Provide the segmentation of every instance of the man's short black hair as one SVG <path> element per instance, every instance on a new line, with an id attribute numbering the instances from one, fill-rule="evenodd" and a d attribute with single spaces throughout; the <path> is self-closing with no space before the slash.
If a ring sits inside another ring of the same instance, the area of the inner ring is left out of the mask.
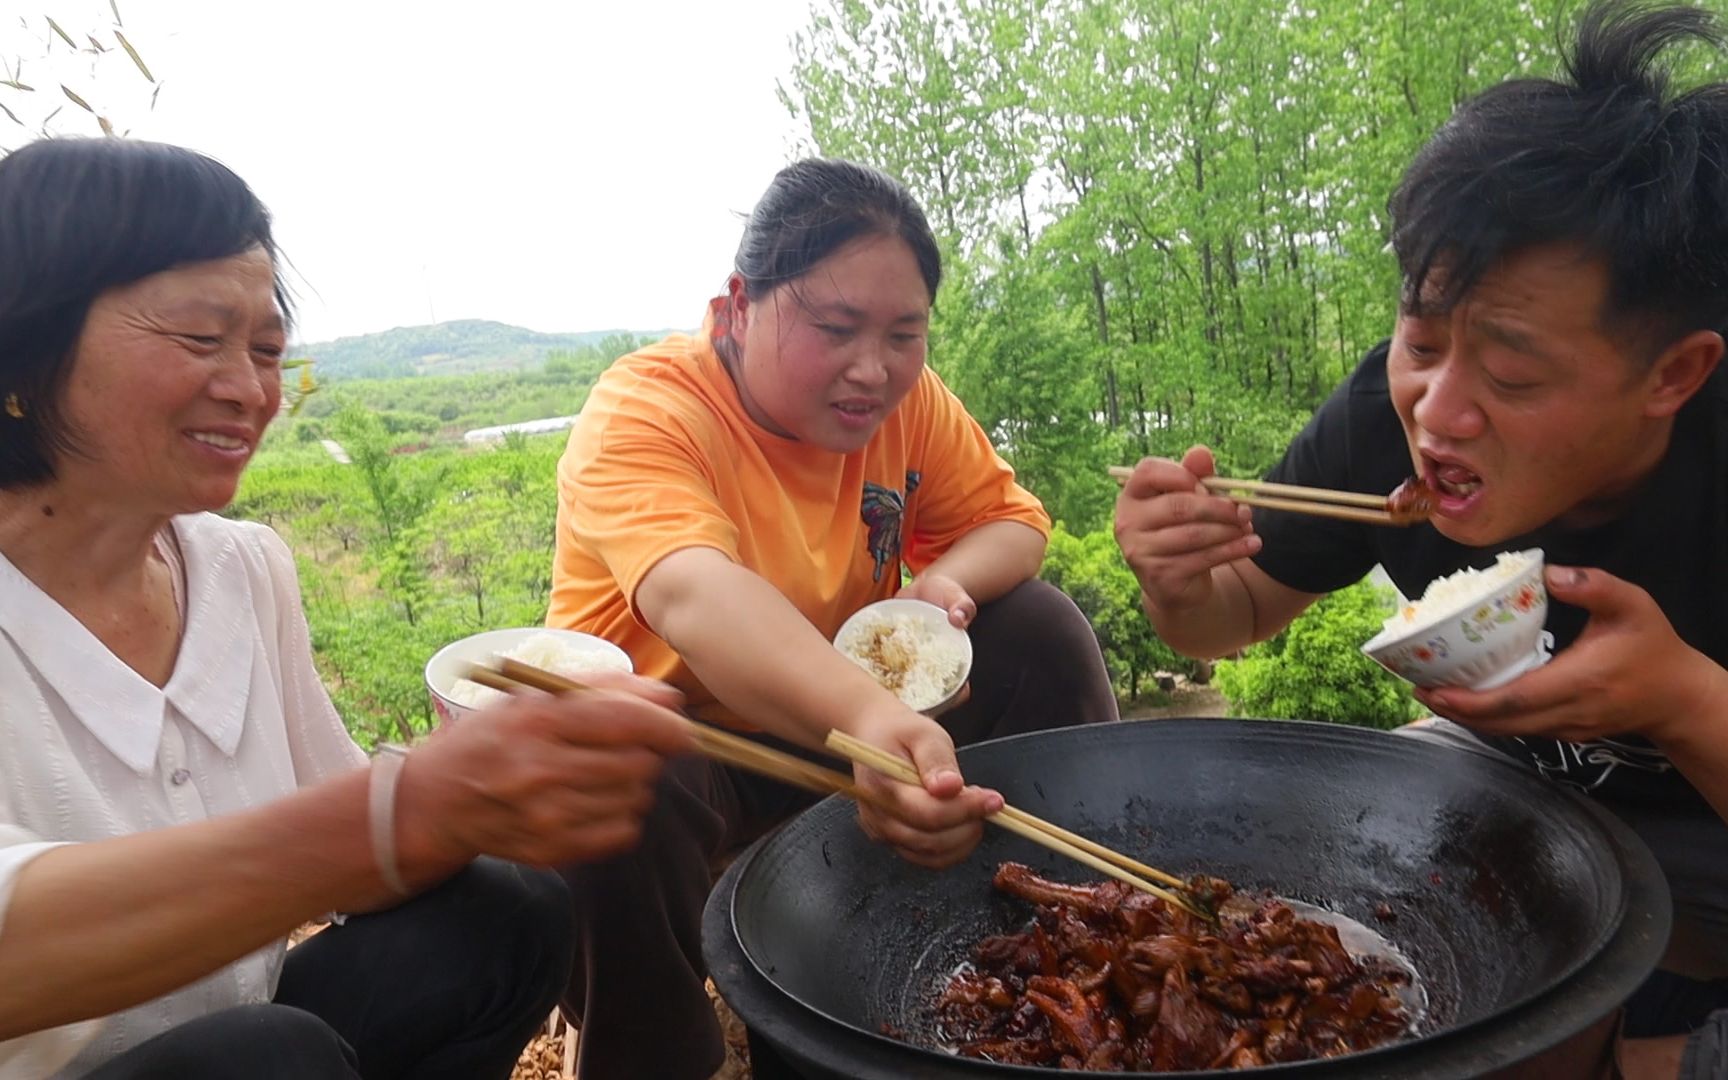
<path id="1" fill-rule="evenodd" d="M 1714 16 L 1698 8 L 1612 0 L 1593 4 L 1582 15 L 1560 79 L 1516 79 L 1491 88 L 1465 103 L 1417 155 L 1389 202 L 1395 250 L 1404 276 L 1404 303 L 1449 309 L 1504 257 L 1535 246 L 1572 245 L 1603 262 L 1610 277 L 1602 327 L 1653 356 L 1662 348 L 1696 329 L 1723 331 L 1728 320 L 1728 84 L 1714 83 L 1675 95 L 1662 54 L 1688 38 L 1721 50 L 1724 38 Z"/>

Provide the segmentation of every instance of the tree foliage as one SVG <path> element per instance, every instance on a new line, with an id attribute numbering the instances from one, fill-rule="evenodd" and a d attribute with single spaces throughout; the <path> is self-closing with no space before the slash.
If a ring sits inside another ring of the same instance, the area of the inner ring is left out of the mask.
<path id="1" fill-rule="evenodd" d="M 422 676 L 424 664 L 440 646 L 481 630 L 543 623 L 549 594 L 556 501 L 555 465 L 563 444 L 559 436 L 511 439 L 494 448 L 474 450 L 441 447 L 418 453 L 397 453 L 405 444 L 361 409 L 340 413 L 335 425 L 354 464 L 339 465 L 320 449 L 313 455 L 267 449 L 248 471 L 229 515 L 262 521 L 282 532 L 296 553 L 318 667 L 351 729 L 364 744 L 425 731 L 433 720 Z"/>
<path id="2" fill-rule="evenodd" d="M 923 203 L 950 259 L 932 330 L 932 358 L 1033 487 L 1076 532 L 1102 527 L 1111 504 L 1101 465 L 1208 443 L 1232 472 L 1265 470 L 1328 391 L 1390 326 L 1398 281 L 1386 247 L 1385 200 L 1416 148 L 1466 95 L 1513 73 L 1554 68 L 1555 12 L 1526 0 L 1431 5 L 1407 1 L 1294 4 L 1282 0 L 839 0 L 818 8 L 794 44 L 796 64 L 782 99 L 811 129 L 811 150 L 873 163 L 904 179 Z"/>

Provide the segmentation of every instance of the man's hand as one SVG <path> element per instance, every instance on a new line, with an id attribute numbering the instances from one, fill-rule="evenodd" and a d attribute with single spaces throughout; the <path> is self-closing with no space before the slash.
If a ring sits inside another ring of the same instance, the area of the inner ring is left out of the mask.
<path id="1" fill-rule="evenodd" d="M 1200 484 L 1200 480 L 1215 473 L 1214 457 L 1206 447 L 1192 447 L 1179 462 L 1154 457 L 1142 460 L 1124 485 L 1116 505 L 1114 534 L 1148 601 L 1166 614 L 1205 605 L 1213 593 L 1212 569 L 1259 552 L 1262 541 L 1253 532 L 1250 507 L 1210 494 Z"/>
<path id="2" fill-rule="evenodd" d="M 1683 735 L 1688 719 L 1700 716 L 1714 694 L 1719 693 L 1728 673 L 1679 639 L 1655 601 L 1643 589 L 1600 570 L 1549 565 L 1545 574 L 1551 598 L 1586 609 L 1591 615 L 1580 637 L 1550 663 L 1491 691 L 1476 692 L 1451 687 L 1417 691 L 1416 698 L 1433 711 L 1483 734 L 1499 736 L 1544 736 L 1574 742 L 1637 732 L 1659 745 Z"/>

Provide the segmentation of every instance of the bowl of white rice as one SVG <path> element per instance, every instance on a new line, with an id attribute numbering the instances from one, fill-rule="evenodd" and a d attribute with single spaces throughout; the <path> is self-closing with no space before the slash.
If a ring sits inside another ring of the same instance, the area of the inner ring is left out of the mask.
<path id="1" fill-rule="evenodd" d="M 910 708 L 934 717 L 956 702 L 970 672 L 973 657 L 971 640 L 965 630 L 953 626 L 943 608 L 915 599 L 888 599 L 863 607 L 844 622 L 835 635 L 834 645 L 846 657 L 862 667 Z"/>
<path id="2" fill-rule="evenodd" d="M 631 659 L 621 648 L 599 637 L 577 631 L 539 627 L 524 627 L 484 631 L 448 644 L 435 653 L 425 667 L 425 680 L 435 712 L 443 723 L 453 721 L 504 699 L 508 695 L 463 678 L 469 665 L 499 657 L 507 657 L 579 681 L 584 674 L 600 671 L 633 671 Z"/>
<path id="3" fill-rule="evenodd" d="M 1385 622 L 1382 631 L 1362 646 L 1363 652 L 1396 675 L 1420 687 L 1459 686 L 1481 691 L 1499 686 L 1549 659 L 1548 643 L 1552 640 L 1544 630 L 1548 600 L 1543 575 L 1543 551 L 1531 549 L 1499 554 L 1493 564 L 1482 569 L 1467 568 L 1430 582 L 1419 599 L 1401 605 Z"/>

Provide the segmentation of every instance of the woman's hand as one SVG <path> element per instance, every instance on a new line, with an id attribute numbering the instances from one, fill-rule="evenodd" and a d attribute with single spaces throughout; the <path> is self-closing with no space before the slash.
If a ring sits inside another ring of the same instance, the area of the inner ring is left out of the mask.
<path id="1" fill-rule="evenodd" d="M 528 692 L 442 728 L 414 750 L 403 764 L 397 792 L 396 827 L 404 876 L 432 876 L 482 853 L 533 865 L 552 865 L 598 859 L 626 850 L 636 842 L 665 759 L 693 748 L 682 717 L 672 711 L 683 699 L 675 689 L 634 675 L 598 674 L 588 677 L 592 691 L 557 696 Z"/>
<path id="2" fill-rule="evenodd" d="M 965 858 L 982 838 L 982 818 L 1002 808 L 1002 796 L 993 790 L 966 785 L 957 764 L 952 738 L 937 722 L 902 706 L 861 720 L 851 728 L 851 735 L 914 763 L 923 781 L 922 787 L 901 783 L 863 765 L 853 766 L 857 784 L 877 796 L 882 805 L 859 803 L 860 824 L 868 836 L 891 844 L 907 861 L 933 869 L 947 868 Z"/>

